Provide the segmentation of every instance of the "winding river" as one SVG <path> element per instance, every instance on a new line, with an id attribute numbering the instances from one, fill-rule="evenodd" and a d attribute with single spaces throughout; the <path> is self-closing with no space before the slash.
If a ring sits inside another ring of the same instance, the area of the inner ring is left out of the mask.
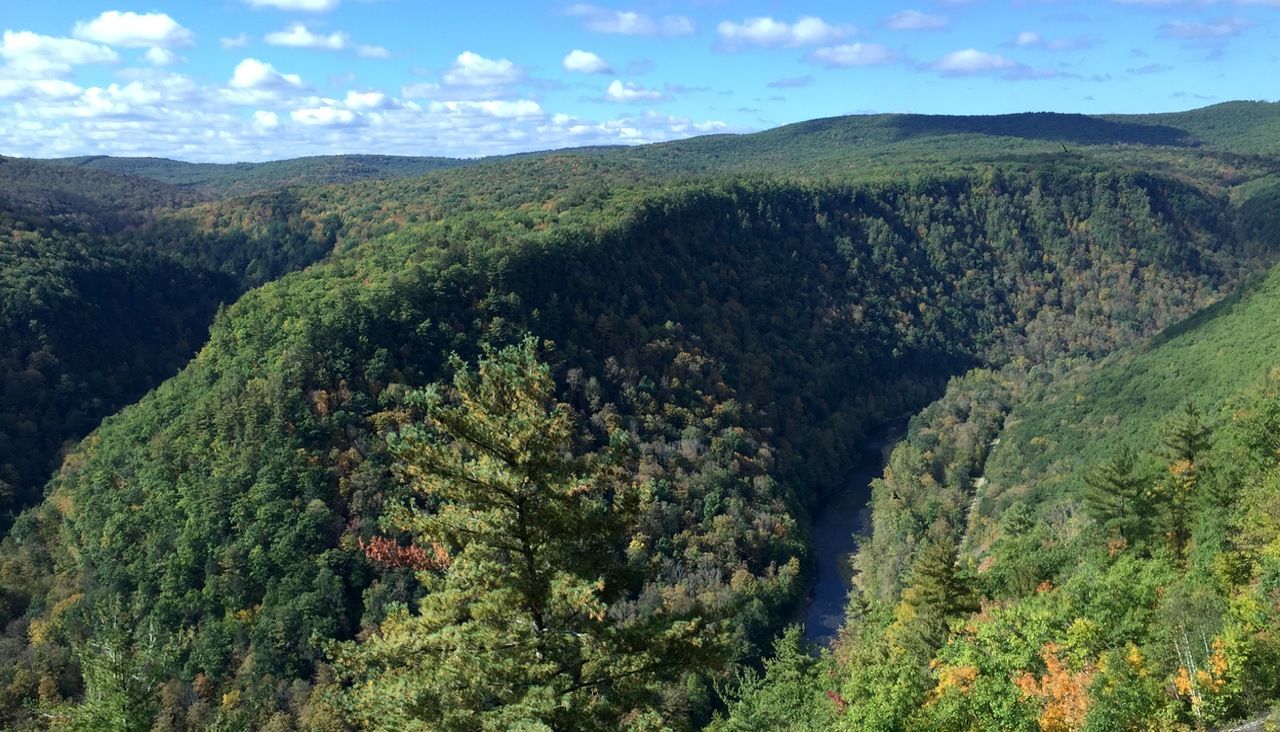
<path id="1" fill-rule="evenodd" d="M 857 546 L 857 536 L 870 532 L 870 514 L 871 482 L 882 474 L 888 452 L 902 435 L 905 420 L 899 420 L 879 430 L 877 435 L 863 445 L 861 460 L 848 475 L 842 485 L 815 514 L 812 538 L 816 569 L 808 607 L 805 612 L 805 638 L 811 643 L 826 645 L 834 638 L 843 622 L 850 586 L 849 561 Z"/>

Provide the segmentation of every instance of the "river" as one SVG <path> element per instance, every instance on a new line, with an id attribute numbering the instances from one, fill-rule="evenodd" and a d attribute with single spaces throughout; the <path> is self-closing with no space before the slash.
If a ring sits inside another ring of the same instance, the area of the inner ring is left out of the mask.
<path id="1" fill-rule="evenodd" d="M 849 560 L 857 545 L 857 536 L 870 533 L 871 481 L 881 476 L 889 450 L 902 435 L 905 420 L 898 420 L 880 430 L 876 436 L 863 445 L 861 459 L 847 476 L 843 483 L 815 513 L 812 540 L 816 569 L 808 607 L 805 612 L 805 636 L 808 641 L 825 646 L 834 638 L 843 622 L 850 586 Z"/>

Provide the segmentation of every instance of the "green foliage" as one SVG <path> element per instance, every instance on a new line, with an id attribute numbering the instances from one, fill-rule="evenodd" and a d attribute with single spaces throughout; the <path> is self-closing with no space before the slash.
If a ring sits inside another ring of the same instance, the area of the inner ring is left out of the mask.
<path id="1" fill-rule="evenodd" d="M 804 593 L 805 525 L 872 425 L 921 407 L 957 373 L 944 398 L 917 418 L 874 496 L 873 536 L 858 559 L 858 603 L 828 672 L 784 639 L 762 678 L 747 680 L 726 724 L 749 724 L 776 700 L 801 724 L 851 729 L 1008 728 L 1083 718 L 1106 654 L 1137 645 L 1149 675 L 1172 689 L 1179 659 L 1209 673 L 1193 696 L 1164 695 L 1160 719 L 1189 724 L 1252 708 L 1275 677 L 1272 609 L 1280 575 L 1268 513 L 1275 503 L 1265 399 L 1236 427 L 1226 400 L 1273 358 L 1268 341 L 1213 316 L 1234 309 L 1268 323 L 1267 296 L 1231 301 L 1113 363 L 1175 364 L 1143 384 L 1104 366 L 1096 381 L 1065 367 L 1136 342 L 1217 299 L 1270 254 L 1257 211 L 1237 211 L 1277 170 L 1264 140 L 1273 106 L 1140 120 L 1035 115 L 964 120 L 894 116 L 823 120 L 748 137 L 721 136 L 633 149 L 588 150 L 485 161 L 416 177 L 280 190 L 187 206 L 193 193 L 135 178 L 44 163 L 0 165 L 28 193 L 6 199 L 4 319 L 4 397 L 0 465 L 34 445 L 32 467 L 0 475 L 20 505 L 36 498 L 61 445 L 175 370 L 212 320 L 209 341 L 183 371 L 68 450 L 43 504 L 18 517 L 1 553 L 0 726 L 34 728 L 33 699 L 52 707 L 87 698 L 75 656 L 99 635 L 78 609 L 118 602 L 174 643 L 172 663 L 150 706 L 157 729 L 340 729 L 342 708 L 373 724 L 456 713 L 456 723 L 688 728 L 712 717 L 709 677 L 733 671 L 688 649 L 700 616 L 726 615 L 732 659 L 751 661 L 789 619 Z M 1159 531 L 1173 540 L 1112 555 L 1080 513 L 1083 476 L 1121 443 L 1148 457 L 1159 452 L 1156 425 L 1192 395 L 1214 437 L 1185 470 L 1148 486 L 1165 506 Z M 423 161 L 333 159 L 253 168 L 197 169 L 162 161 L 92 162 L 243 191 L 302 175 L 390 176 Z M 535 560 L 519 569 L 519 515 L 445 478 L 450 473 L 508 486 L 522 474 L 541 476 L 525 541 Z M 1162 593 L 1182 580 L 1213 587 L 1215 602 L 1193 602 L 1208 649 L 1189 652 L 1163 619 L 1177 614 Z M 488 431 L 511 429 L 525 441 L 516 461 L 484 458 Z M 531 333 L 559 344 L 541 367 L 526 350 L 501 350 Z M 451 353 L 487 364 L 443 390 Z M 86 286 L 84 271 L 148 287 Z M 200 306 L 177 316 L 172 296 L 198 291 Z M 396 480 L 397 463 L 429 465 L 406 484 Z M 450 572 L 418 567 L 439 545 Z M 497 394 L 522 395 L 523 412 L 499 408 Z M 48 359 L 86 366 L 65 379 Z M 324 654 L 338 640 L 339 678 Z M 1221 348 L 1239 348 L 1238 363 L 1222 365 Z M 252 288 L 213 318 L 216 302 Z M 29 417 L 52 403 L 47 426 Z"/>
<path id="2" fill-rule="evenodd" d="M 307 157 L 279 161 L 228 164 L 192 163 L 156 158 L 133 158 L 98 156 L 64 158 L 42 161 L 50 164 L 102 170 L 133 177 L 146 178 L 200 191 L 204 195 L 224 197 L 294 185 L 311 185 L 419 176 L 429 171 L 465 165 L 467 161 L 441 158 L 376 155 L 336 155 Z"/>
<path id="3" fill-rule="evenodd" d="M 802 627 L 790 626 L 774 643 L 772 656 L 764 661 L 763 675 L 753 669 L 739 670 L 724 695 L 728 708 L 728 717 L 709 727 L 714 732 L 752 732 L 756 730 L 810 730 L 814 731 L 830 729 L 843 701 L 834 692 L 824 693 L 821 688 L 829 661 L 815 657 L 813 650 L 804 643 Z"/>
<path id="4" fill-rule="evenodd" d="M 618 729 L 625 719 L 648 718 L 654 713 L 661 683 L 713 667 L 721 653 L 713 608 L 694 606 L 678 611 L 636 608 L 635 599 L 644 582 L 644 566 L 629 566 L 625 553 L 627 530 L 637 509 L 636 454 L 626 433 L 611 428 L 607 445 L 595 452 L 579 453 L 584 436 L 574 427 L 571 406 L 557 402 L 549 369 L 538 361 L 533 339 L 526 339 L 521 346 L 486 352 L 474 373 L 458 362 L 453 389 L 447 396 L 436 388 L 410 394 L 406 402 L 423 410 L 423 420 L 400 427 L 392 446 L 412 487 L 427 508 L 407 508 L 388 517 L 388 528 L 409 533 L 416 545 L 434 549 L 421 568 L 427 592 L 414 615 L 394 610 L 369 641 L 340 648 L 334 657 L 340 679 L 348 685 L 346 707 L 360 728 L 393 730 Z"/>
<path id="5" fill-rule="evenodd" d="M 1112 457 L 1085 476 L 1086 487 L 1082 497 L 1084 505 L 1091 518 L 1107 532 L 1115 534 L 1122 540 L 1130 544 L 1136 544 L 1150 528 L 1150 503 L 1148 479 L 1137 471 L 1134 452 L 1126 446 L 1122 446 Z"/>

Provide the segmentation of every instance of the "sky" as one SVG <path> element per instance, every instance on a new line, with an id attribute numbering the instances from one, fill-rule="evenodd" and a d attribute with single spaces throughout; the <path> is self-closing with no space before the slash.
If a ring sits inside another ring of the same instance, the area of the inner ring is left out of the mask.
<path id="1" fill-rule="evenodd" d="M 255 161 L 321 154 L 364 153 L 466 157 L 599 144 L 638 144 L 720 132 L 748 132 L 818 117 L 866 113 L 988 114 L 1025 111 L 1101 113 L 1175 111 L 1235 99 L 1274 99 L 1280 96 L 1280 0 L 734 0 L 557 2 L 553 0 L 141 0 L 0 0 L 0 155 L 39 157 L 82 155 L 159 156 L 199 162 Z"/>

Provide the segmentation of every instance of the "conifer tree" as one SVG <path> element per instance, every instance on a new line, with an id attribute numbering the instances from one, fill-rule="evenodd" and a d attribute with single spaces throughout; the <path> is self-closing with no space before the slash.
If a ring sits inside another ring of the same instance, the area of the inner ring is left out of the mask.
<path id="1" fill-rule="evenodd" d="M 1085 476 L 1084 504 L 1089 515 L 1108 532 L 1116 534 L 1131 545 L 1145 534 L 1144 517 L 1149 507 L 1143 479 L 1136 470 L 1134 453 L 1126 446 L 1121 446 L 1106 462 Z"/>
<path id="2" fill-rule="evenodd" d="M 415 614 L 400 606 L 365 643 L 340 646 L 334 656 L 341 677 L 350 683 L 343 704 L 354 721 L 366 729 L 405 730 L 560 729 L 620 728 L 622 719 L 652 719 L 658 684 L 717 661 L 720 647 L 703 607 L 677 617 L 659 610 L 646 614 L 610 612 L 637 585 L 623 558 L 629 520 L 636 508 L 635 458 L 627 436 L 616 431 L 605 448 L 583 453 L 571 408 L 556 401 L 550 370 L 538 360 L 535 340 L 527 339 L 520 345 L 486 353 L 474 371 L 457 361 L 453 389 L 427 388 L 409 400 L 424 412 L 421 421 L 403 427 L 391 443 L 421 508 L 406 508 L 394 516 L 391 528 L 409 533 L 432 557 L 419 574 L 428 591 Z"/>
<path id="3" fill-rule="evenodd" d="M 956 616 L 975 611 L 978 606 L 976 593 L 957 568 L 958 551 L 954 543 L 946 541 L 930 541 L 922 546 L 912 566 L 909 583 L 895 612 L 895 622 L 890 631 L 892 643 L 919 659 L 928 660 L 945 640 L 949 620 Z"/>

